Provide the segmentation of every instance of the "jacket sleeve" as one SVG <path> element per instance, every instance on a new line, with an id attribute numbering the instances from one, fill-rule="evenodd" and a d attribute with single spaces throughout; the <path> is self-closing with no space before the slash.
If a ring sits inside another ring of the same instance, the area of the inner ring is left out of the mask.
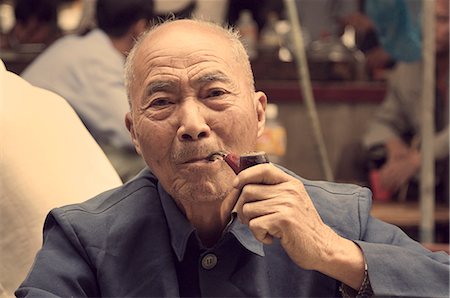
<path id="1" fill-rule="evenodd" d="M 372 288 L 376 296 L 429 297 L 448 297 L 449 293 L 449 255 L 443 252 L 438 252 L 434 253 L 428 250 L 405 234 L 401 229 L 395 226 L 381 221 L 369 215 L 370 207 L 370 200 L 360 202 L 361 236 L 361 241 L 355 241 L 361 248 L 365 257 L 368 268 L 368 273 Z"/>
<path id="2" fill-rule="evenodd" d="M 357 243 L 362 249 L 368 268 L 368 276 L 375 296 L 392 297 L 449 297 L 449 255 L 443 252 L 431 252 L 405 234 L 399 227 L 383 222 L 370 216 L 371 204 L 371 194 L 370 189 L 348 184 L 323 182 L 312 182 L 305 179 L 298 178 L 303 182 L 323 221 L 332 228 L 340 235 Z M 284 170 L 289 174 L 298 177 L 290 171 Z"/>
<path id="3" fill-rule="evenodd" d="M 77 236 L 64 216 L 65 215 L 56 208 L 47 217 L 44 227 L 44 238 L 43 247 L 38 253 L 30 272 L 25 280 L 15 292 L 16 297 L 91 297 L 100 296 L 95 277 L 94 269 L 82 247 Z"/>

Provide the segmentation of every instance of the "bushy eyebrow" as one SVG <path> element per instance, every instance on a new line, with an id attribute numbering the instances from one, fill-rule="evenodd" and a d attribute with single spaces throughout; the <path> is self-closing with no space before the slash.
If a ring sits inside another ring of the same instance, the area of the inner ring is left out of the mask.
<path id="1" fill-rule="evenodd" d="M 146 88 L 145 94 L 146 96 L 150 96 L 158 92 L 163 92 L 172 91 L 176 88 L 177 84 L 176 83 L 172 81 L 162 80 L 158 80 L 150 83 Z"/>
<path id="2" fill-rule="evenodd" d="M 200 84 L 204 84 L 212 82 L 216 82 L 231 83 L 231 81 L 229 77 L 222 72 L 220 71 L 216 71 L 218 72 L 214 72 L 203 74 L 195 80 L 195 82 Z"/>
<path id="3" fill-rule="evenodd" d="M 157 80 L 150 82 L 147 86 L 145 90 L 145 97 L 149 97 L 153 95 L 158 92 L 172 92 L 178 88 L 178 82 L 170 80 Z M 194 85 L 204 85 L 213 82 L 222 82 L 227 84 L 231 84 L 232 82 L 230 78 L 227 75 L 220 71 L 205 73 L 194 79 Z"/>

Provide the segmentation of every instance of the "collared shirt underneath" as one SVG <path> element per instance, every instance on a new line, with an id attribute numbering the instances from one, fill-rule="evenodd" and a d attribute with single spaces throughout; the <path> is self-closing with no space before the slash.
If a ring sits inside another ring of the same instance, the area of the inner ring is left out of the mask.
<path id="1" fill-rule="evenodd" d="M 260 280 L 251 287 L 252 293 L 248 292 L 246 283 L 251 283 L 251 276 L 237 274 L 245 262 L 264 257 L 263 244 L 257 241 L 246 226 L 242 224 L 233 216 L 222 237 L 216 245 L 207 249 L 201 242 L 196 231 L 181 212 L 167 192 L 158 183 L 158 191 L 161 197 L 162 206 L 168 223 L 172 247 L 177 259 L 176 267 L 179 284 L 180 296 L 185 297 L 218 296 L 265 296 L 263 290 L 265 286 L 259 283 L 264 281 Z"/>

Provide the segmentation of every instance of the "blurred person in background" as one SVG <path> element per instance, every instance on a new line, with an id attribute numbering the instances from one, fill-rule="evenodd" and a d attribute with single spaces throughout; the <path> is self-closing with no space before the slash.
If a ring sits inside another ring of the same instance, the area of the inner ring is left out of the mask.
<path id="1" fill-rule="evenodd" d="M 297 7 L 304 34 L 308 35 L 304 37 L 309 41 L 312 41 L 332 35 L 339 36 L 343 33 L 342 18 L 352 13 L 358 9 L 358 0 L 296 0 Z M 267 22 L 269 13 L 274 12 L 282 19 L 287 19 L 287 15 L 285 5 L 283 1 L 257 0 L 229 0 L 227 19 L 231 25 L 235 25 L 239 18 L 241 10 L 250 10 L 254 19 L 257 24 L 259 29 L 263 28 Z"/>
<path id="2" fill-rule="evenodd" d="M 369 152 L 369 160 L 373 154 L 380 156 L 376 151 L 381 150 L 385 152 L 385 161 L 380 168 L 380 185 L 392 193 L 397 192 L 406 183 L 411 182 L 408 197 L 418 198 L 417 183 L 417 174 L 419 173 L 421 160 L 420 153 L 421 109 L 422 79 L 422 63 L 398 63 L 390 79 L 386 97 L 363 139 L 364 146 Z M 436 161 L 436 180 L 438 184 L 436 198 L 448 202 L 448 183 L 449 131 L 448 127 L 449 75 L 449 0 L 436 0 L 435 45 L 436 73 L 435 88 L 435 123 L 434 154 Z"/>
<path id="3" fill-rule="evenodd" d="M 297 6 L 301 22 L 308 35 L 308 39 L 311 41 L 315 41 L 321 39 L 332 36 L 336 37 L 340 37 L 343 32 L 344 26 L 342 26 L 342 18 L 353 12 L 358 10 L 358 4 L 357 0 L 296 0 L 298 4 Z"/>
<path id="4" fill-rule="evenodd" d="M 386 79 L 386 70 L 392 69 L 397 62 L 415 62 L 421 60 L 421 0 L 364 0 L 360 2 L 360 9 L 346 16 L 341 19 L 343 26 L 350 25 L 357 31 L 357 46 L 365 53 L 366 59 L 367 69 L 372 79 L 378 80 L 382 80 Z"/>
<path id="5" fill-rule="evenodd" d="M 49 45 L 61 36 L 62 32 L 58 26 L 57 16 L 58 12 L 59 0 L 15 0 L 14 5 L 14 9 L 15 23 L 9 32 L 0 39 L 0 48 L 20 51 L 23 45 L 38 44 L 43 48 Z"/>
<path id="6" fill-rule="evenodd" d="M 135 175 L 144 165 L 142 159 L 136 152 L 124 123 L 124 118 L 129 109 L 123 78 L 123 68 L 126 55 L 133 45 L 136 37 L 145 31 L 153 17 L 153 0 L 98 0 L 96 4 L 96 20 L 99 27 L 83 35 L 69 35 L 57 41 L 37 58 L 22 72 L 22 77 L 36 86 L 50 90 L 62 96 L 70 103 L 92 135 L 102 148 L 124 181 Z"/>
<path id="7" fill-rule="evenodd" d="M 421 158 L 420 154 L 421 104 L 423 66 L 421 62 L 398 62 L 389 77 L 386 96 L 382 104 L 379 108 L 362 139 L 362 144 L 351 145 L 351 149 L 345 150 L 338 166 L 337 181 L 364 181 L 364 184 L 369 184 L 369 172 L 376 169 L 377 177 L 370 183 L 379 185 L 387 197 L 402 199 L 418 199 L 418 176 L 420 169 Z M 436 96 L 435 107 L 435 123 L 434 154 L 436 162 L 436 200 L 448 203 L 449 197 L 448 185 L 449 137 L 448 121 L 449 77 L 449 0 L 436 0 L 435 44 L 436 72 L 435 91 Z"/>

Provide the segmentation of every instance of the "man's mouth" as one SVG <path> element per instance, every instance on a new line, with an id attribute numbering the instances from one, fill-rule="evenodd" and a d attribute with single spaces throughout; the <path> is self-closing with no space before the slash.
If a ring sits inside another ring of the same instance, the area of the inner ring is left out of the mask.
<path id="1" fill-rule="evenodd" d="M 208 156 L 204 157 L 198 157 L 192 158 L 182 163 L 185 164 L 193 163 L 202 162 L 208 162 L 209 160 L 208 161 Z"/>
<path id="2" fill-rule="evenodd" d="M 219 159 L 224 159 L 223 158 L 222 156 L 221 158 L 218 156 L 218 152 L 214 152 L 207 155 L 195 157 L 193 157 L 186 159 L 187 160 L 181 163 L 185 164 L 202 162 L 206 163 L 211 162 L 213 162 Z M 223 153 L 223 156 L 225 156 L 227 154 Z"/>
<path id="3" fill-rule="evenodd" d="M 239 156 L 233 153 L 228 153 L 224 151 L 218 151 L 211 153 L 208 157 L 208 159 L 212 161 L 219 160 L 224 160 L 231 168 L 237 175 L 240 171 L 239 166 L 240 168 L 239 164 L 240 162 L 239 160 Z"/>
<path id="4" fill-rule="evenodd" d="M 224 150 L 208 148 L 201 148 L 197 149 L 189 148 L 185 148 L 172 155 L 174 163 L 179 165 L 197 163 L 211 163 L 219 159 L 223 159 L 227 154 Z"/>
<path id="5" fill-rule="evenodd" d="M 223 160 L 227 154 L 226 152 L 222 151 L 217 151 L 210 154 L 206 157 L 207 159 L 207 160 L 211 161 L 220 160 L 218 159 Z"/>

